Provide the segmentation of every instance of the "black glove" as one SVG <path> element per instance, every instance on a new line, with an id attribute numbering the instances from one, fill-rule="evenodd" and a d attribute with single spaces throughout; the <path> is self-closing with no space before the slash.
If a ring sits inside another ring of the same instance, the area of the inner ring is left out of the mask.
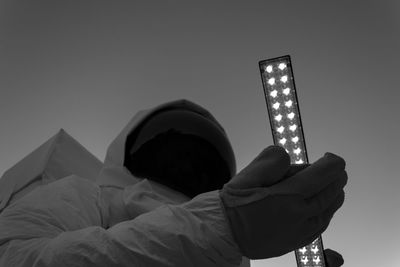
<path id="1" fill-rule="evenodd" d="M 345 171 L 345 160 L 331 153 L 327 153 L 312 165 L 295 166 L 290 164 L 290 158 L 284 149 L 278 146 L 270 146 L 261 153 L 245 168 L 225 185 L 220 193 L 232 231 L 235 240 L 243 255 L 251 259 L 260 259 L 280 256 L 301 247 L 307 245 L 313 241 L 326 230 L 333 215 L 342 205 L 344 201 L 344 193 L 343 189 L 347 182 L 347 175 Z"/>
<path id="2" fill-rule="evenodd" d="M 327 266 L 325 267 L 339 267 L 343 265 L 344 263 L 343 257 L 337 252 L 333 250 L 329 249 L 325 249 L 324 252 L 326 263 Z"/>

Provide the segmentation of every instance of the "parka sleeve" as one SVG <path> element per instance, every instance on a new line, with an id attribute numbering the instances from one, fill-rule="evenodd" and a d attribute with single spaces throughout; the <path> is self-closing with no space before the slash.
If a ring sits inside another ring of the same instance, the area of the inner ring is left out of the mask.
<path id="1" fill-rule="evenodd" d="M 106 267 L 119 266 L 150 266 L 154 267 L 181 266 L 239 266 L 241 261 L 241 255 L 237 246 L 233 240 L 225 216 L 218 191 L 213 191 L 200 195 L 188 202 L 180 205 L 164 205 L 152 211 L 141 215 L 132 220 L 121 222 L 108 229 L 96 225 L 74 230 L 60 231 L 62 222 L 47 213 L 53 211 L 43 209 L 38 211 L 39 206 L 31 207 L 30 214 L 41 214 L 42 216 L 25 217 L 25 221 L 14 221 L 14 230 L 14 237 L 0 238 L 0 266 L 12 266 L 19 267 L 32 266 L 36 267 L 65 266 L 102 266 Z M 5 214 L 0 214 L 0 228 L 5 222 L 12 223 Z M 33 233 L 28 231 L 29 223 L 34 223 Z M 77 210 L 83 217 L 88 216 L 84 214 L 87 210 Z M 78 214 L 78 218 L 70 218 L 70 220 L 81 220 Z M 28 234 L 18 236 L 20 232 Z"/>

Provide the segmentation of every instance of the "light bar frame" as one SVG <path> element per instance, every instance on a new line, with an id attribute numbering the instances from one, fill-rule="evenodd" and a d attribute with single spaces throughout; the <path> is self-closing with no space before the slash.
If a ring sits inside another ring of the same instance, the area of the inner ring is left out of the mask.
<path id="1" fill-rule="evenodd" d="M 269 118 L 274 144 L 285 148 L 291 159 L 291 164 L 305 164 L 309 162 L 307 153 L 306 146 L 300 113 L 299 105 L 290 55 L 286 55 L 279 57 L 259 61 L 259 66 Z M 295 250 L 296 261 L 298 267 L 326 267 L 326 263 L 323 251 L 322 237 L 320 236 L 310 244 L 304 247 Z M 279 111 L 281 108 L 286 110 L 286 119 Z M 273 72 L 278 72 L 281 76 L 280 81 L 276 82 L 278 77 Z M 297 135 L 293 134 L 297 131 Z M 292 145 L 289 144 L 292 140 Z M 282 80 L 285 75 L 286 78 Z M 295 143 L 293 140 L 297 140 Z M 286 104 L 287 108 L 284 107 Z"/>

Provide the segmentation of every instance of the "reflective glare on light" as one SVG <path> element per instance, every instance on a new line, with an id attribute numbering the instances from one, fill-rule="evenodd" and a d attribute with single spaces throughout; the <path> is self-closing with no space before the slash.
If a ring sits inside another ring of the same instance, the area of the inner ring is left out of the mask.
<path id="1" fill-rule="evenodd" d="M 289 125 L 289 129 L 294 132 L 297 128 L 297 125 L 295 124 L 290 126 Z"/>
<path id="2" fill-rule="evenodd" d="M 265 69 L 268 73 L 271 73 L 273 69 L 272 65 L 268 65 Z"/>
<path id="3" fill-rule="evenodd" d="M 287 75 L 283 75 L 285 76 L 282 76 L 280 80 L 284 83 L 286 83 L 288 79 Z"/>
<path id="4" fill-rule="evenodd" d="M 284 90 L 283 88 L 283 92 L 286 96 L 287 95 L 290 93 L 290 88 L 285 88 Z"/>
<path id="5" fill-rule="evenodd" d="M 277 110 L 278 109 L 279 109 L 280 104 L 281 103 L 277 102 L 273 104 L 273 108 Z"/>
<path id="6" fill-rule="evenodd" d="M 280 138 L 279 144 L 280 142 L 283 146 L 285 144 L 287 140 L 285 139 L 287 138 L 283 138 L 281 140 Z"/>
<path id="7" fill-rule="evenodd" d="M 279 133 L 283 133 L 284 129 L 284 127 L 283 126 L 279 126 L 281 127 L 277 128 L 277 130 Z"/>
<path id="8" fill-rule="evenodd" d="M 276 91 L 278 90 L 274 90 L 270 92 L 270 94 L 274 99 L 276 97 L 278 92 Z"/>
<path id="9" fill-rule="evenodd" d="M 278 67 L 278 68 L 282 70 L 286 68 L 286 64 L 284 63 L 280 63 Z"/>
<path id="10" fill-rule="evenodd" d="M 297 136 L 296 136 L 291 139 L 293 143 L 297 143 L 299 141 L 299 137 Z"/>
<path id="11" fill-rule="evenodd" d="M 290 107 L 292 106 L 292 101 L 290 100 L 285 102 L 285 106 Z"/>
<path id="12" fill-rule="evenodd" d="M 291 121 L 294 117 L 296 115 L 292 112 L 288 114 L 287 116 Z"/>
<path id="13" fill-rule="evenodd" d="M 295 149 L 292 151 L 297 155 L 299 155 L 301 151 L 301 149 L 299 148 Z"/>
<path id="14" fill-rule="evenodd" d="M 304 162 L 304 161 L 300 159 L 300 160 L 295 161 L 296 164 L 303 164 Z"/>
<path id="15" fill-rule="evenodd" d="M 275 78 L 270 78 L 268 81 L 269 84 L 271 85 L 275 84 Z"/>
<path id="16" fill-rule="evenodd" d="M 280 114 L 276 116 L 275 115 L 275 120 L 279 122 L 280 120 L 281 122 L 282 116 L 281 114 Z"/>

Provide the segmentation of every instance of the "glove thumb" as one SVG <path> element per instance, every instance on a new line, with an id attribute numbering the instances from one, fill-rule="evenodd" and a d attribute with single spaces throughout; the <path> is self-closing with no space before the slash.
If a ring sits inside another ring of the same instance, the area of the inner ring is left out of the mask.
<path id="1" fill-rule="evenodd" d="M 288 153 L 286 153 L 285 149 L 279 146 L 269 146 L 260 153 L 252 162 L 229 181 L 226 186 L 236 189 L 246 189 L 258 187 L 267 187 L 272 185 L 278 182 L 283 179 L 288 170 L 290 166 L 290 157 Z"/>

